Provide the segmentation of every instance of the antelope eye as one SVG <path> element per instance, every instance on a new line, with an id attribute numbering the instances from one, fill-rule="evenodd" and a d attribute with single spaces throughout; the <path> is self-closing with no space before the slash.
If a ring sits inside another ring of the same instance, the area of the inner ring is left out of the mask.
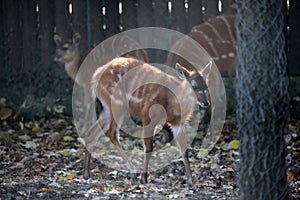
<path id="1" fill-rule="evenodd" d="M 191 80 L 191 82 L 190 82 L 193 90 L 197 90 L 198 86 L 197 88 L 197 84 L 195 80 Z"/>

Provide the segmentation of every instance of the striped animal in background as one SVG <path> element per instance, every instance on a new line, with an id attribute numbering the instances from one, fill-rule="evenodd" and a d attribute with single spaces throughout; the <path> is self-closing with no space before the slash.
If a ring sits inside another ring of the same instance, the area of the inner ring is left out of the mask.
<path id="1" fill-rule="evenodd" d="M 231 76 L 235 75 L 235 68 L 237 60 L 236 53 L 236 27 L 235 25 L 236 19 L 235 15 L 221 15 L 223 16 L 218 16 L 211 19 L 206 22 L 192 28 L 192 29 L 188 35 L 190 37 L 200 44 L 213 59 L 222 77 Z M 166 63 L 167 66 L 175 66 L 175 63 L 180 63 L 185 66 L 189 70 L 195 68 L 191 64 L 184 59 L 179 56 L 169 52 Z M 173 48 L 181 48 L 180 41 L 173 46 Z M 188 52 L 188 49 L 185 50 Z"/>

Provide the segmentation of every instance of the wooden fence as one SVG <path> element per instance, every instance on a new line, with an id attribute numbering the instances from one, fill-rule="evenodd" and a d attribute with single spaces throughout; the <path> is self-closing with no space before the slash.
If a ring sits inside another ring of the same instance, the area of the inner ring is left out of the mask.
<path id="1" fill-rule="evenodd" d="M 56 32 L 69 38 L 75 31 L 80 33 L 83 41 L 80 47 L 82 51 L 90 49 L 108 37 L 125 30 L 140 27 L 152 26 L 170 28 L 185 33 L 189 32 L 191 28 L 216 15 L 222 14 L 235 13 L 235 5 L 234 0 L 17 0 L 0 0 L 0 40 L 1 44 L 0 55 L 0 67 L 29 68 L 33 66 L 40 65 L 46 67 L 53 63 L 51 55 L 54 53 L 55 48 L 52 35 Z M 289 18 L 288 24 L 290 27 L 289 48 L 289 73 L 295 75 L 300 75 L 300 68 L 295 64 L 299 63 L 299 56 L 295 55 L 296 50 L 299 46 L 299 13 L 299 1 L 290 1 Z"/>

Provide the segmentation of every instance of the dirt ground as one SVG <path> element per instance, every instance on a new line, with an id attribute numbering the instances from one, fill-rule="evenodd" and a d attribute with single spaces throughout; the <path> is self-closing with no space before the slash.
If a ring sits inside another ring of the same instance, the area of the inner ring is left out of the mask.
<path id="1" fill-rule="evenodd" d="M 237 174 L 239 160 L 236 141 L 236 127 L 233 115 L 227 119 L 221 138 L 209 154 L 200 156 L 196 148 L 189 150 L 190 159 L 194 185 L 191 187 L 187 187 L 184 166 L 181 160 L 175 159 L 172 163 L 157 171 L 149 173 L 149 184 L 139 184 L 139 177 L 134 181 L 130 179 L 130 174 L 107 167 L 101 162 L 101 158 L 92 158 L 92 177 L 88 180 L 83 180 L 82 173 L 83 147 L 77 139 L 77 135 L 71 119 L 63 117 L 26 122 L 14 119 L 8 119 L 1 121 L 0 154 L 0 199 L 101 199 L 179 199 L 238 199 Z M 290 199 L 300 199 L 299 134 L 300 126 L 299 122 L 290 122 L 290 133 L 287 139 L 288 145 L 288 167 L 287 174 L 290 187 Z"/>

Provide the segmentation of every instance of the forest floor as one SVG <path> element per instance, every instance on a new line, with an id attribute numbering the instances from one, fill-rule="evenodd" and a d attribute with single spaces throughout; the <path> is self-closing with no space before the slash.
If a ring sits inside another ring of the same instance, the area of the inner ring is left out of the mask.
<path id="1" fill-rule="evenodd" d="M 183 163 L 179 158 L 162 169 L 149 173 L 149 184 L 141 184 L 137 181 L 131 183 L 130 174 L 110 168 L 103 164 L 100 158 L 92 158 L 91 177 L 88 181 L 83 179 L 82 172 L 83 149 L 81 144 L 77 139 L 77 134 L 71 119 L 61 116 L 56 118 L 39 120 L 26 122 L 11 116 L 0 121 L 0 200 L 7 199 L 129 199 L 133 198 L 142 199 L 238 199 L 238 193 L 237 178 L 239 158 L 237 150 L 238 146 L 236 124 L 234 115 L 227 117 L 223 131 L 219 140 L 210 153 L 199 158 L 199 152 L 191 148 L 189 152 L 194 184 L 192 188 L 187 186 Z M 289 127 L 290 131 L 286 138 L 287 142 L 287 158 L 288 164 L 287 175 L 290 188 L 290 199 L 300 199 L 300 135 L 300 122 L 291 120 Z"/>

